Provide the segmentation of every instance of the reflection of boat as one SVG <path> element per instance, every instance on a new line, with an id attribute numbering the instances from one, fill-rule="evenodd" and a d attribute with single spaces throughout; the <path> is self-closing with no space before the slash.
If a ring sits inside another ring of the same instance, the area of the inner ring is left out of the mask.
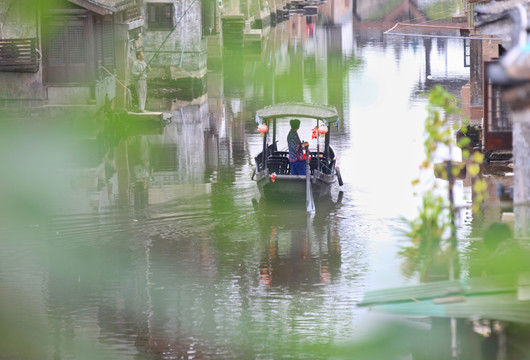
<path id="1" fill-rule="evenodd" d="M 318 211 L 313 215 L 300 210 L 299 204 L 283 203 L 279 207 L 277 202 L 271 201 L 255 201 L 256 217 L 261 236 L 260 243 L 264 245 L 261 257 L 259 269 L 260 284 L 265 288 L 288 287 L 292 289 L 309 285 L 323 285 L 331 282 L 339 276 L 341 264 L 341 247 L 339 233 L 328 215 L 341 204 L 332 202 L 330 197 L 324 197 L 318 203 Z M 339 191 L 339 202 L 341 195 Z"/>
<path id="2" fill-rule="evenodd" d="M 263 149 L 255 158 L 255 168 L 253 178 L 257 183 L 261 195 L 267 199 L 308 199 L 310 193 L 317 199 L 330 193 L 331 185 L 337 181 L 342 186 L 341 175 L 336 163 L 336 154 L 330 143 L 330 134 L 327 130 L 327 125 L 338 121 L 338 113 L 334 107 L 327 105 L 300 103 L 283 103 L 269 106 L 256 111 L 256 121 L 262 126 L 260 131 L 264 134 Z M 304 122 L 309 121 L 316 121 L 316 148 L 307 150 L 306 165 L 309 169 L 308 176 L 302 175 L 291 175 L 287 148 L 278 151 L 277 144 L 277 121 L 283 119 L 287 120 L 297 118 Z M 324 135 L 324 144 L 320 144 L 320 134 Z"/>

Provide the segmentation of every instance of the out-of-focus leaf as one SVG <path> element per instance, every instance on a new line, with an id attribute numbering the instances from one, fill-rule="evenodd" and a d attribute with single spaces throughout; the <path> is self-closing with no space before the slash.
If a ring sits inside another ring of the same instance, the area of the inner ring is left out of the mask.
<path id="1" fill-rule="evenodd" d="M 469 145 L 471 141 L 469 137 L 464 137 L 460 138 L 457 145 L 461 148 L 465 147 Z"/>
<path id="2" fill-rule="evenodd" d="M 480 179 L 477 179 L 474 184 L 473 186 L 473 190 L 477 192 L 482 192 L 486 190 L 487 188 L 487 184 L 484 180 Z"/>
<path id="3" fill-rule="evenodd" d="M 480 171 L 480 166 L 477 164 L 469 164 L 468 167 L 468 171 L 471 176 L 477 176 Z"/>
<path id="4" fill-rule="evenodd" d="M 472 160 L 476 163 L 481 164 L 483 162 L 484 158 L 484 154 L 478 151 L 475 151 L 472 156 Z"/>

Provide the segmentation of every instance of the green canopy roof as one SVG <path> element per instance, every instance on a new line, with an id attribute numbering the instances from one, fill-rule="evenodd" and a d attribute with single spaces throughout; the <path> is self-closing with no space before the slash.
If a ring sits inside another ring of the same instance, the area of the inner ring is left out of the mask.
<path id="1" fill-rule="evenodd" d="M 288 103 L 283 103 L 271 105 L 257 111 L 256 114 L 256 121 L 260 123 L 262 119 L 268 118 L 291 117 L 297 117 L 324 120 L 327 122 L 337 120 L 338 116 L 338 113 L 335 107 L 328 105 L 308 103 L 290 102 Z"/>

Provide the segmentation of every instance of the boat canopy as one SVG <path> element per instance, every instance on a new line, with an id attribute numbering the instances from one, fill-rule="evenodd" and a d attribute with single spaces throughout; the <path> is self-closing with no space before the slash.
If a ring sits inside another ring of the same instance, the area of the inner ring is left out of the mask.
<path id="1" fill-rule="evenodd" d="M 328 105 L 310 103 L 294 102 L 287 103 L 282 103 L 271 105 L 257 111 L 256 114 L 256 123 L 262 123 L 264 119 L 273 118 L 299 117 L 315 119 L 324 121 L 327 123 L 333 123 L 338 122 L 338 113 L 335 107 Z"/>

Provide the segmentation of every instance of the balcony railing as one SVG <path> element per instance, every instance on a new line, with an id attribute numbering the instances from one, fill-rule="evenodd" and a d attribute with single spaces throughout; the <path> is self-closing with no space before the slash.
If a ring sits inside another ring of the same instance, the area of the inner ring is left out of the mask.
<path id="1" fill-rule="evenodd" d="M 129 22 L 137 20 L 141 18 L 141 2 L 137 0 L 121 0 L 116 5 L 118 11 L 123 11 L 122 20 L 126 22 Z"/>
<path id="2" fill-rule="evenodd" d="M 0 39 L 0 72 L 37 72 L 39 68 L 39 60 L 40 56 L 36 48 L 36 38 L 21 38 L 19 39 Z"/>

